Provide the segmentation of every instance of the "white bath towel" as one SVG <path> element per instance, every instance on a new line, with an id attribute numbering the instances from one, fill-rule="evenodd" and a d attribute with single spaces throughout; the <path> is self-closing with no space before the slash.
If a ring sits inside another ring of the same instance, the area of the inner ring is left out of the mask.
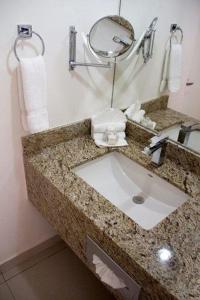
<path id="1" fill-rule="evenodd" d="M 165 54 L 164 59 L 163 68 L 162 79 L 160 85 L 160 92 L 162 93 L 165 89 L 167 85 L 168 76 L 169 68 L 169 63 L 170 49 L 170 45 L 168 44 L 165 50 Z"/>
<path id="2" fill-rule="evenodd" d="M 178 92 L 181 86 L 181 82 L 182 66 L 182 45 L 178 43 L 172 43 L 171 45 L 169 63 L 169 68 L 168 87 L 169 91 L 173 93 Z"/>
<path id="3" fill-rule="evenodd" d="M 44 61 L 42 56 L 38 56 L 33 58 L 20 59 L 20 63 L 17 71 L 18 79 L 19 101 L 20 108 L 21 112 L 21 117 L 22 123 L 24 130 L 30 133 L 33 133 L 48 129 L 49 128 L 49 124 L 47 108 L 46 85 L 46 74 Z"/>

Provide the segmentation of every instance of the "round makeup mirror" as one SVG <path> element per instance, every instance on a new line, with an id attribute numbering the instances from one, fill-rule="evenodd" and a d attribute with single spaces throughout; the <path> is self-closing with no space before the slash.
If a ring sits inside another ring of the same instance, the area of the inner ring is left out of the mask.
<path id="1" fill-rule="evenodd" d="M 122 55 L 130 49 L 134 42 L 134 30 L 131 24 L 127 20 L 122 17 L 115 15 L 111 16 L 107 16 L 102 18 L 95 23 L 91 29 L 89 35 L 89 44 L 94 53 L 101 57 L 108 58 L 116 58 Z"/>

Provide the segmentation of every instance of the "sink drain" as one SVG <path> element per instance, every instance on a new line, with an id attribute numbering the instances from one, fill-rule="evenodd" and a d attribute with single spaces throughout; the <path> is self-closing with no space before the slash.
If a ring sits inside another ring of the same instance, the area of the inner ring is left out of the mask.
<path id="1" fill-rule="evenodd" d="M 145 202 L 145 198 L 143 196 L 137 195 L 135 196 L 133 196 L 132 201 L 136 204 L 143 204 Z"/>

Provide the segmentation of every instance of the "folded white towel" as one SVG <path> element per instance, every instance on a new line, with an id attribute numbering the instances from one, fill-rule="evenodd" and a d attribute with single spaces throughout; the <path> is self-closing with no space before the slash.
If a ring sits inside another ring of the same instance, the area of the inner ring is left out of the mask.
<path id="1" fill-rule="evenodd" d="M 94 131 L 97 132 L 103 132 L 107 129 L 112 130 L 112 129 L 116 131 L 120 131 L 118 132 L 125 130 L 126 125 L 125 122 L 112 123 L 108 122 L 107 123 L 97 124 L 92 124 L 93 128 Z"/>
<path id="2" fill-rule="evenodd" d="M 46 85 L 46 74 L 44 61 L 42 56 L 36 56 L 38 57 L 31 58 L 21 59 L 17 72 L 18 78 L 19 102 L 21 113 L 22 124 L 25 131 L 32 133 L 38 132 L 49 128 L 49 124 L 47 108 Z"/>
<path id="3" fill-rule="evenodd" d="M 127 143 L 125 139 L 125 134 L 126 122 L 127 120 L 125 116 L 119 109 L 115 109 L 111 108 L 97 114 L 92 117 L 91 122 L 91 135 L 94 140 L 95 144 L 100 147 L 112 147 L 125 146 L 128 144 Z"/>
<path id="4" fill-rule="evenodd" d="M 128 145 L 125 139 L 126 137 L 126 136 L 125 132 L 107 132 L 107 131 L 103 133 L 95 133 L 93 136 L 93 138 L 97 146 L 104 146 L 109 147 L 114 146 L 118 147 L 119 146 L 124 146 Z"/>
<path id="5" fill-rule="evenodd" d="M 154 129 L 156 126 L 156 122 L 152 121 L 150 118 L 145 116 L 145 110 L 142 110 L 141 108 L 141 104 L 138 100 L 137 102 L 131 105 L 124 113 L 129 119 L 138 123 L 142 124 L 142 125 L 151 129 Z"/>
<path id="6" fill-rule="evenodd" d="M 145 113 L 145 111 L 143 110 L 141 110 L 141 104 L 138 100 L 137 102 L 132 104 L 125 112 L 125 114 L 129 119 L 138 123 L 140 123 L 144 117 Z"/>
<path id="7" fill-rule="evenodd" d="M 107 137 L 106 132 L 104 133 L 94 133 L 93 139 L 96 139 L 101 140 L 101 139 L 105 141 L 107 141 Z M 126 136 L 125 132 L 113 132 L 117 134 L 118 139 L 124 139 Z"/>
<path id="8" fill-rule="evenodd" d="M 180 89 L 181 85 L 182 64 L 182 45 L 178 43 L 172 43 L 171 46 L 169 64 L 169 70 L 168 87 L 169 91 L 174 93 L 176 92 Z"/>
<path id="9" fill-rule="evenodd" d="M 95 139 L 94 141 L 97 146 L 101 148 L 102 147 L 118 147 L 127 146 L 128 144 L 126 140 L 121 138 L 117 140 L 116 143 L 111 144 L 101 139 Z"/>
<path id="10" fill-rule="evenodd" d="M 128 107 L 124 113 L 126 113 L 124 114 L 128 116 L 127 117 L 131 119 L 133 115 L 141 109 L 141 103 L 138 101 L 137 101 L 134 103 L 129 107 Z"/>
<path id="11" fill-rule="evenodd" d="M 143 120 L 145 113 L 145 111 L 143 110 L 139 110 L 139 111 L 134 113 L 131 117 L 131 121 L 132 120 L 136 122 L 139 123 Z"/>
<path id="12" fill-rule="evenodd" d="M 114 122 L 106 122 L 104 123 L 97 123 L 99 124 L 92 123 L 91 128 L 91 134 L 93 138 L 94 136 L 94 134 L 97 133 L 103 133 L 107 131 L 108 130 L 112 131 L 119 132 L 125 131 L 126 125 L 126 123 L 124 122 L 112 123 Z"/>
<path id="13" fill-rule="evenodd" d="M 126 118 L 120 109 L 114 108 L 110 108 L 103 111 L 101 112 L 94 115 L 93 115 L 91 119 L 93 124 L 97 124 L 110 123 L 126 122 Z"/>

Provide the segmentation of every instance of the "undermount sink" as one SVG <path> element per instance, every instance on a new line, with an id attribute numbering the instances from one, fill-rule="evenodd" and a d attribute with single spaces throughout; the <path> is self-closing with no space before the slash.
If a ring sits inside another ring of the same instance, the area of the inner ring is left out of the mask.
<path id="1" fill-rule="evenodd" d="M 198 152 L 200 151 L 200 132 L 198 131 L 193 131 L 192 133 L 191 131 L 187 144 L 185 144 L 183 145 L 194 150 Z M 179 124 L 177 124 L 173 126 L 163 130 L 162 133 L 166 134 L 171 139 L 175 141 L 179 140 L 178 139 L 179 132 L 181 128 L 181 125 Z"/>
<path id="2" fill-rule="evenodd" d="M 186 194 L 167 182 L 125 156 L 117 152 L 112 152 L 94 160 L 86 163 L 73 169 L 74 172 L 118 208 L 143 228 L 147 230 L 151 229 L 155 226 L 185 202 L 189 198 Z"/>

